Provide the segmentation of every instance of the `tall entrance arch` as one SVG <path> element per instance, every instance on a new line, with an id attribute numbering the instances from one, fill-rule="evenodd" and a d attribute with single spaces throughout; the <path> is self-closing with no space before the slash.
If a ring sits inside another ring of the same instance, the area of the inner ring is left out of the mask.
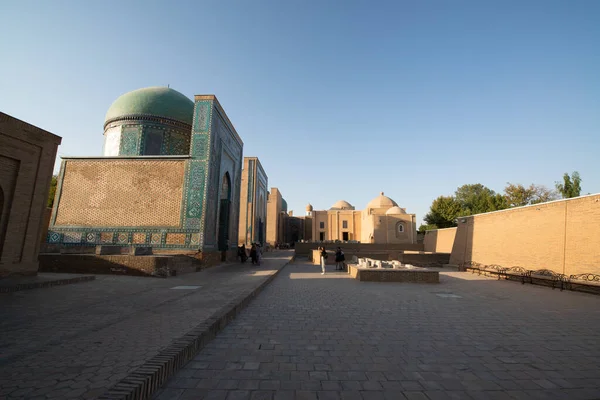
<path id="1" fill-rule="evenodd" d="M 226 252 L 229 248 L 229 233 L 231 201 L 231 181 L 229 173 L 227 171 L 223 177 L 220 193 L 219 222 L 219 227 L 218 248 L 221 253 L 221 261 L 226 261 Z"/>

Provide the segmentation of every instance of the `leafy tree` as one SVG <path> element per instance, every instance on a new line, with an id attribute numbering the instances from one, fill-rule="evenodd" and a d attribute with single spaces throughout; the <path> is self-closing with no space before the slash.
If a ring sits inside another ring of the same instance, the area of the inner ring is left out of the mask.
<path id="1" fill-rule="evenodd" d="M 563 198 L 571 198 L 580 196 L 581 190 L 581 179 L 579 173 L 576 171 L 571 174 L 571 177 L 567 172 L 563 176 L 563 182 L 557 182 L 555 183 L 557 191 L 561 194 Z"/>
<path id="2" fill-rule="evenodd" d="M 420 233 L 424 233 L 429 230 L 432 230 L 437 229 L 439 228 L 435 225 L 429 224 L 421 224 L 418 229 L 419 234 Z"/>
<path id="3" fill-rule="evenodd" d="M 461 215 L 469 215 L 482 213 L 504 209 L 508 207 L 507 203 L 502 195 L 496 193 L 492 190 L 481 184 L 467 184 L 456 189 L 455 198 L 459 204 L 461 209 Z"/>
<path id="4" fill-rule="evenodd" d="M 507 185 L 504 190 L 507 204 L 508 207 L 516 207 L 545 202 L 557 199 L 557 193 L 545 187 L 546 186 L 532 184 L 526 187 L 520 184 L 507 183 Z"/>
<path id="5" fill-rule="evenodd" d="M 47 202 L 47 207 L 52 209 L 53 205 L 56 191 L 57 183 L 57 175 L 53 175 L 51 179 L 50 189 L 49 190 Z"/>
<path id="6" fill-rule="evenodd" d="M 440 196 L 434 200 L 430 208 L 430 212 L 424 216 L 424 221 L 429 225 L 434 225 L 438 228 L 446 228 L 456 226 L 454 221 L 461 213 L 461 204 L 452 196 Z"/>

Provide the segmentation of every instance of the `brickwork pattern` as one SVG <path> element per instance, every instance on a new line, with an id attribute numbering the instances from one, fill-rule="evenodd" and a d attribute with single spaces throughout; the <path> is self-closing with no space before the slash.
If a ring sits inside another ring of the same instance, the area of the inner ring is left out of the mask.
<path id="1" fill-rule="evenodd" d="M 600 195 L 592 195 L 561 201 L 547 203 L 486 214 L 482 214 L 466 218 L 466 223 L 459 223 L 450 261 L 451 264 L 460 264 L 466 261 L 473 261 L 484 264 L 498 264 L 506 267 L 519 266 L 529 270 L 548 269 L 565 275 L 584 273 L 600 274 L 600 235 Z"/>
<path id="2" fill-rule="evenodd" d="M 451 253 L 456 234 L 457 228 L 447 228 L 445 229 L 439 229 L 426 231 L 424 238 L 424 250 L 428 252 Z"/>
<path id="3" fill-rule="evenodd" d="M 4 195 L 3 209 L 0 213 L 0 276 L 15 274 L 36 275 L 38 266 L 37 257 L 39 250 L 44 213 L 52 172 L 58 146 L 62 138 L 0 112 L 0 190 Z"/>
<path id="4" fill-rule="evenodd" d="M 414 399 L 594 399 L 600 397 L 600 347 L 600 315 L 597 311 L 597 298 L 586 294 L 566 292 L 560 293 L 544 287 L 524 286 L 458 272 L 442 272 L 440 285 L 384 284 L 356 281 L 344 273 L 329 273 L 322 277 L 318 267 L 296 262 L 288 266 L 256 299 L 157 394 L 155 400 L 178 399 L 282 399 L 391 400 Z"/>
<path id="5" fill-rule="evenodd" d="M 180 227 L 180 214 L 182 205 L 183 183 L 186 160 L 66 160 L 65 170 L 55 222 L 54 226 L 127 227 Z"/>

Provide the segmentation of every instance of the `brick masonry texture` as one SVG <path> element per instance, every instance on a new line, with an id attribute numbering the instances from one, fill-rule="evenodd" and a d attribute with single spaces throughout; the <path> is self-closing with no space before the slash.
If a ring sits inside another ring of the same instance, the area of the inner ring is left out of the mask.
<path id="1" fill-rule="evenodd" d="M 134 227 L 180 227 L 185 164 L 186 160 L 65 160 L 65 169 L 56 216 L 55 226 Z"/>
<path id="2" fill-rule="evenodd" d="M 478 215 L 466 218 L 466 223 L 459 223 L 450 261 L 451 264 L 460 264 L 465 261 L 473 261 L 484 264 L 498 264 L 506 267 L 519 266 L 529 270 L 546 269 L 567 275 L 585 273 L 600 274 L 600 199 L 600 195 L 591 195 L 582 197 Z"/>
<path id="3" fill-rule="evenodd" d="M 3 318 L 0 322 L 0 341 L 2 348 L 0 359 L 0 398 L 26 398 L 89 399 L 96 398 L 196 327 L 205 322 L 226 304 L 250 293 L 272 275 L 290 259 L 291 252 L 269 253 L 261 267 L 255 269 L 249 264 L 225 265 L 197 273 L 163 279 L 156 279 L 119 276 L 97 276 L 95 281 L 72 285 L 4 294 L 0 306 Z M 184 285 L 201 286 L 194 290 L 176 290 L 171 288 Z"/>
<path id="4" fill-rule="evenodd" d="M 214 399 L 387 399 L 392 400 L 415 399 L 600 399 L 600 316 L 597 297 L 580 293 L 552 291 L 548 288 L 501 281 L 459 272 L 440 272 L 440 285 L 420 285 L 397 283 L 358 282 L 343 272 L 334 272 L 332 267 L 323 277 L 319 267 L 296 261 L 285 268 L 265 290 L 155 396 L 155 400 Z"/>
<path id="5" fill-rule="evenodd" d="M 13 275 L 36 275 L 38 267 L 37 258 L 47 197 L 57 148 L 62 138 L 0 112 L 0 276 Z"/>

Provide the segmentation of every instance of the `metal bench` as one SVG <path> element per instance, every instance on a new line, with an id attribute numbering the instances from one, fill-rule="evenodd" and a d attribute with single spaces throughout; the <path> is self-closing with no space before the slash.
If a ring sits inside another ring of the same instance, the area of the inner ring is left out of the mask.
<path id="1" fill-rule="evenodd" d="M 527 278 L 531 284 L 537 283 L 533 281 L 535 280 L 539 283 L 543 282 L 543 284 L 547 285 L 551 284 L 552 288 L 560 287 L 561 292 L 564 289 L 565 275 L 546 269 L 540 269 L 538 270 L 532 270 L 528 271 Z"/>
<path id="2" fill-rule="evenodd" d="M 571 275 L 567 278 L 566 278 L 564 283 L 566 288 L 570 290 L 574 290 L 587 292 L 595 294 L 600 294 L 600 275 L 596 274 L 588 273 L 581 274 Z"/>
<path id="3" fill-rule="evenodd" d="M 469 262 L 464 262 L 461 269 L 462 269 L 465 271 L 469 271 L 469 269 L 472 273 L 479 272 L 482 265 L 479 263 L 472 261 L 467 261 Z"/>
<path id="4" fill-rule="evenodd" d="M 518 278 L 523 285 L 527 278 L 530 271 L 522 267 L 517 266 L 502 268 L 499 275 L 499 278 L 503 278 L 509 280 L 514 278 Z"/>
<path id="5" fill-rule="evenodd" d="M 480 267 L 479 272 L 479 274 L 483 273 L 486 276 L 491 275 L 495 275 L 499 278 L 497 279 L 500 280 L 502 276 L 502 271 L 504 267 L 495 264 L 491 264 L 489 265 L 485 265 Z"/>

